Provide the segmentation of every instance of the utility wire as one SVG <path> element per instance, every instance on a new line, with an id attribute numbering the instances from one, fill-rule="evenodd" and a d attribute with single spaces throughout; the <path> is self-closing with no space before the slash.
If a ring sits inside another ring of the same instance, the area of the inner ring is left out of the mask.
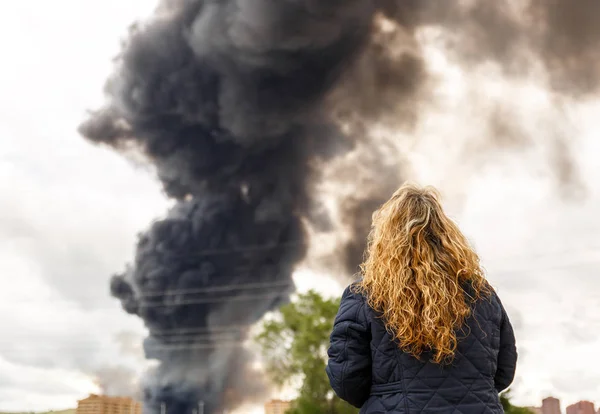
<path id="1" fill-rule="evenodd" d="M 134 297 L 172 296 L 184 294 L 195 294 L 219 292 L 238 289 L 266 287 L 265 288 L 280 286 L 283 287 L 294 287 L 292 281 L 283 281 L 279 282 L 261 282 L 241 284 L 229 284 L 200 288 L 142 292 Z M 506 256 L 501 258 L 497 258 L 481 263 L 485 267 L 489 267 L 490 264 L 503 262 L 547 257 L 556 259 L 558 255 L 576 253 L 600 253 L 600 247 L 593 246 L 587 249 L 567 250 L 548 252 L 541 252 L 518 256 Z M 181 257 L 200 257 L 218 254 L 262 250 L 272 249 L 280 246 L 297 245 L 303 243 L 291 242 L 286 243 L 281 243 L 247 246 L 238 248 L 216 249 L 208 249 L 187 255 L 181 255 Z M 36 302 L 40 298 L 31 298 Z M 240 277 L 238 272 L 234 277 Z"/>
<path id="2" fill-rule="evenodd" d="M 240 284 L 233 283 L 203 288 L 197 288 L 170 290 L 162 292 L 155 291 L 151 292 L 144 292 L 138 295 L 133 295 L 132 299 L 137 300 L 147 298 L 155 298 L 159 299 L 162 297 L 168 298 L 184 295 L 197 295 L 213 293 L 228 293 L 242 290 L 281 288 L 294 288 L 293 281 L 281 281 L 279 282 L 260 282 Z M 143 308 L 164 307 L 210 303 L 251 300 L 267 299 L 279 297 L 284 294 L 293 292 L 278 292 L 256 295 L 223 295 L 207 298 L 200 298 L 176 300 L 171 303 L 149 302 L 144 303 L 143 300 L 140 304 Z M 573 263 L 548 267 L 532 267 L 499 269 L 495 270 L 490 274 L 520 274 L 534 272 L 549 271 L 571 269 L 593 265 L 600 263 L 599 259 L 593 259 L 584 261 L 580 260 Z M 44 301 L 51 302 L 55 301 L 51 298 L 43 299 L 37 298 L 17 298 L 19 299 L 11 302 L 33 303 L 39 303 Z M 78 307 L 76 303 L 66 302 L 66 304 L 72 305 Z M 8 303 L 5 298 L 4 303 Z M 97 310 L 102 308 L 93 308 Z"/>
<path id="3" fill-rule="evenodd" d="M 242 347 L 247 343 L 247 339 L 243 341 L 220 341 L 213 344 L 199 344 L 193 343 L 189 344 L 157 345 L 147 345 L 143 348 L 148 351 L 173 350 L 201 349 L 206 350 L 212 349 Z M 49 351 L 56 351 L 61 350 L 67 352 L 75 350 L 80 351 L 93 351 L 102 349 L 106 349 L 106 347 L 95 347 L 91 345 L 89 346 L 70 347 L 66 346 L 46 347 L 36 347 L 28 348 L 19 347 L 4 349 L 0 348 L 0 357 L 4 354 L 22 354 L 22 351 L 30 352 Z"/>
<path id="4" fill-rule="evenodd" d="M 267 288 L 280 287 L 294 287 L 293 282 L 289 281 L 283 281 L 281 282 L 261 282 L 241 284 L 231 284 L 215 286 L 203 288 L 178 289 L 176 290 L 167 290 L 163 292 L 158 291 L 152 292 L 143 292 L 135 296 L 138 298 L 168 296 L 173 296 L 185 294 L 194 294 L 211 293 L 232 291 L 234 290 Z"/>
<path id="5" fill-rule="evenodd" d="M 170 253 L 166 253 L 167 256 L 172 257 L 206 257 L 234 253 L 239 253 L 260 251 L 271 250 L 284 247 L 303 246 L 307 244 L 306 242 L 295 242 L 282 242 L 252 245 L 248 245 L 241 247 L 236 247 L 208 249 L 199 250 L 195 252 L 187 254 Z M 160 254 L 166 254 L 161 252 Z"/>
<path id="6" fill-rule="evenodd" d="M 162 292 L 158 291 L 143 292 L 138 294 L 133 293 L 132 297 L 136 299 L 142 298 L 165 297 L 184 295 L 188 295 L 212 293 L 224 293 L 248 289 L 260 289 L 283 288 L 294 288 L 295 286 L 292 280 L 284 281 L 245 283 L 235 283 L 225 284 L 203 288 L 191 288 L 185 289 L 167 290 Z M 31 298 L 32 301 L 39 301 L 39 298 Z M 24 298 L 19 298 L 19 301 L 28 301 Z"/>

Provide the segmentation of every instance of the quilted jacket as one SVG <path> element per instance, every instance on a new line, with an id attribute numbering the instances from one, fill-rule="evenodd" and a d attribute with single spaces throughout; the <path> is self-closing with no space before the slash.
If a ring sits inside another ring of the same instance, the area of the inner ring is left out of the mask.
<path id="1" fill-rule="evenodd" d="M 435 413 L 464 414 L 504 413 L 499 398 L 499 392 L 505 389 L 512 383 L 515 373 L 517 359 L 514 332 L 506 312 L 498 296 L 494 292 L 489 298 L 481 299 L 472 304 L 472 315 L 457 333 L 459 341 L 455 358 L 451 364 L 441 365 L 430 362 L 431 354 L 423 354 L 419 359 L 403 352 L 388 334 L 379 315 L 368 306 L 364 297 L 347 288 L 344 292 L 331 336 L 328 354 L 329 358 L 326 370 L 332 387 L 338 396 L 356 407 L 361 408 L 360 414 L 398 414 Z"/>

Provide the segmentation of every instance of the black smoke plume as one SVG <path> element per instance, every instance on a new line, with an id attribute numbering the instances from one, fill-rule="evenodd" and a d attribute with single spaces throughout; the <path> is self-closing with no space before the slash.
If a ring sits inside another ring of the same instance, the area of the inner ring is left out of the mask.
<path id="1" fill-rule="evenodd" d="M 152 20 L 133 26 L 106 87 L 107 104 L 79 128 L 82 134 L 93 142 L 140 151 L 154 164 L 165 191 L 177 203 L 165 219 L 156 222 L 140 238 L 134 263 L 111 281 L 111 293 L 121 301 L 125 310 L 142 318 L 151 333 L 144 345 L 147 357 L 160 362 L 145 382 L 145 412 L 198 413 L 201 401 L 207 414 L 235 407 L 260 391 L 261 385 L 250 369 L 252 358 L 241 347 L 251 325 L 287 299 L 294 288 L 291 275 L 296 265 L 304 258 L 307 246 L 306 225 L 327 227 L 314 189 L 321 171 L 337 158 L 352 152 L 356 155 L 336 179 L 346 183 L 366 182 L 341 207 L 343 225 L 351 231 L 346 245 L 338 249 L 349 275 L 360 262 L 371 213 L 401 181 L 400 163 L 369 133 L 372 124 L 410 131 L 435 84 L 428 75 L 418 35 L 420 29 L 439 30 L 442 48 L 464 66 L 494 62 L 510 76 L 531 76 L 532 61 L 543 68 L 548 86 L 565 96 L 580 96 L 598 90 L 600 25 L 595 24 L 600 5 L 596 0 L 531 0 L 516 7 L 512 2 L 407 0 L 162 0 Z M 492 138 L 489 145 L 503 145 Z"/>
<path id="2" fill-rule="evenodd" d="M 345 140 L 319 111 L 324 98 L 344 69 L 353 62 L 368 38 L 372 9 L 364 1 L 298 2 L 279 2 L 256 0 L 234 2 L 182 1 L 163 2 L 152 21 L 132 28 L 115 73 L 106 86 L 110 103 L 82 126 L 81 131 L 88 139 L 120 148 L 131 146 L 141 149 L 155 164 L 167 195 L 178 201 L 165 219 L 155 223 L 139 240 L 134 264 L 111 282 L 111 293 L 120 299 L 126 311 L 142 317 L 151 334 L 144 344 L 147 357 L 161 362 L 146 383 L 144 401 L 147 413 L 160 412 L 163 403 L 168 413 L 192 413 L 202 401 L 206 413 L 233 407 L 256 392 L 261 382 L 249 373 L 252 358 L 241 349 L 249 328 L 267 312 L 285 302 L 293 290 L 292 271 L 305 254 L 306 239 L 302 221 L 311 216 L 310 190 L 315 167 L 334 154 Z"/>

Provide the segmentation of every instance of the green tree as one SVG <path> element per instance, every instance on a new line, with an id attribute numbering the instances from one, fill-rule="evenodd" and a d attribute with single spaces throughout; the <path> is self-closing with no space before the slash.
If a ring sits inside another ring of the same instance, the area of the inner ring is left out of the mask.
<path id="1" fill-rule="evenodd" d="M 326 351 L 329 341 L 329 337 L 339 305 L 339 300 L 325 299 L 313 290 L 298 296 L 297 300 L 282 307 L 272 320 L 264 322 L 261 330 L 256 339 L 266 364 L 267 372 L 277 385 L 298 385 L 299 394 L 288 414 L 356 414 L 359 410 L 351 406 L 337 397 L 331 390 L 325 370 L 327 359 Z"/>

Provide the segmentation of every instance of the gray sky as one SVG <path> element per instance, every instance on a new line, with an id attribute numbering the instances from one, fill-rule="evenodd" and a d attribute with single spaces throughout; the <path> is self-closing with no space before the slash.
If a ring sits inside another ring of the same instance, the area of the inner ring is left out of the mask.
<path id="1" fill-rule="evenodd" d="M 134 378 L 145 368 L 138 348 L 144 331 L 139 319 L 126 315 L 108 294 L 108 278 L 132 258 L 136 234 L 165 212 L 170 202 L 164 199 L 150 169 L 133 166 L 117 153 L 89 145 L 74 132 L 86 109 L 101 103 L 101 88 L 125 30 L 134 19 L 150 12 L 154 2 L 141 0 L 57 1 L 36 0 L 27 2 L 3 2 L 0 6 L 0 45 L 5 55 L 0 78 L 0 274 L 4 281 L 0 294 L 0 396 L 0 410 L 43 410 L 74 406 L 77 400 L 98 389 L 98 383 Z M 535 87 L 505 83 L 494 71 L 462 73 L 451 66 L 432 48 L 429 62 L 445 82 L 411 140 L 401 139 L 407 177 L 442 188 L 448 207 L 480 252 L 493 284 L 497 287 L 513 317 L 522 356 L 514 392 L 518 403 L 534 405 L 549 394 L 562 398 L 565 404 L 581 399 L 600 401 L 600 361 L 591 357 L 600 347 L 600 282 L 596 276 L 600 267 L 600 220 L 600 162 L 600 129 L 596 120 L 600 102 L 569 104 L 562 113 L 551 109 L 549 97 Z M 497 151 L 477 150 L 478 137 L 485 132 L 477 117 L 486 96 L 509 104 L 527 121 L 523 130 L 531 145 Z M 568 136 L 578 184 L 585 189 L 585 198 L 573 199 L 555 179 L 557 149 L 547 144 L 559 125 Z M 340 286 L 303 270 L 297 276 L 300 289 L 317 287 L 330 294 L 338 294 Z M 449 134 L 453 134 L 452 149 L 446 149 Z"/>

